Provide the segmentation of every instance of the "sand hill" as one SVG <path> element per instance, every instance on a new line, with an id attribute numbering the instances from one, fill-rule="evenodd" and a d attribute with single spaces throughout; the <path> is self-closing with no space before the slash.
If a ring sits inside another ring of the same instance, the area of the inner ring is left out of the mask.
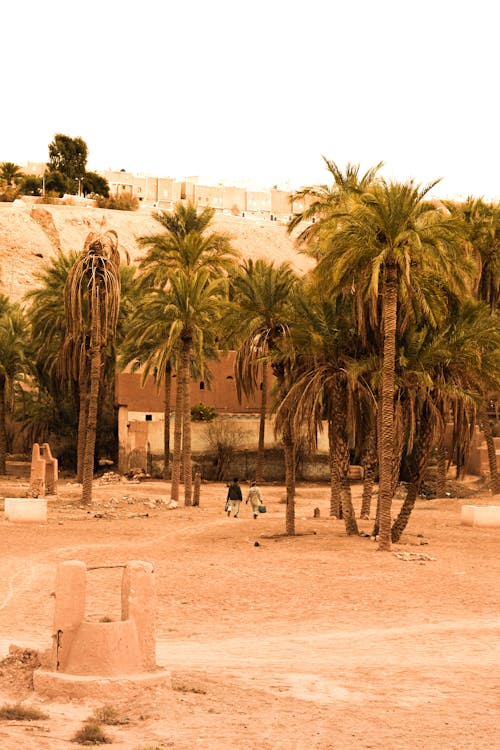
<path id="1" fill-rule="evenodd" d="M 36 283 L 35 276 L 58 251 L 80 250 L 89 231 L 98 231 L 102 225 L 117 232 L 121 248 L 128 253 L 133 263 L 143 254 L 136 241 L 139 236 L 157 233 L 161 228 L 148 207 L 135 212 L 130 212 L 90 207 L 30 204 L 19 201 L 13 204 L 0 202 L 0 292 L 9 296 L 13 300 L 19 300 L 30 287 Z M 216 230 L 227 232 L 243 257 L 264 258 L 279 264 L 286 261 L 301 274 L 313 265 L 311 260 L 297 252 L 284 226 L 268 220 L 216 215 L 213 225 Z"/>

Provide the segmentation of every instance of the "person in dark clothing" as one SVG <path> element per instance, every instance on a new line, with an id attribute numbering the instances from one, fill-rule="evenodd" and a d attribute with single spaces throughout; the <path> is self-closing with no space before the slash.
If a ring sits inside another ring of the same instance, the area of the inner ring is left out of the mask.
<path id="1" fill-rule="evenodd" d="M 242 498 L 242 493 L 238 478 L 234 478 L 232 482 L 228 485 L 228 489 L 225 509 L 229 518 L 234 509 L 234 518 L 238 518 L 238 515 Z"/>

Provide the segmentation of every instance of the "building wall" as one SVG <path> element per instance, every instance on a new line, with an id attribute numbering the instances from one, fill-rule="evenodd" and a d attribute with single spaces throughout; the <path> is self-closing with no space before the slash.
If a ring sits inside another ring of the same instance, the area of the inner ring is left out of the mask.
<path id="1" fill-rule="evenodd" d="M 220 355 L 219 361 L 209 363 L 205 379 L 192 380 L 190 388 L 191 405 L 200 404 L 214 408 L 217 412 L 226 414 L 237 413 L 258 413 L 260 409 L 260 391 L 250 397 L 242 396 L 241 403 L 238 399 L 234 371 L 235 352 Z M 149 414 L 156 413 L 163 415 L 164 408 L 163 385 L 160 392 L 152 375 L 141 386 L 141 372 L 133 373 L 127 371 L 116 375 L 116 401 L 119 406 L 126 406 L 129 412 Z M 171 404 L 175 403 L 176 383 L 176 373 L 172 378 Z"/>

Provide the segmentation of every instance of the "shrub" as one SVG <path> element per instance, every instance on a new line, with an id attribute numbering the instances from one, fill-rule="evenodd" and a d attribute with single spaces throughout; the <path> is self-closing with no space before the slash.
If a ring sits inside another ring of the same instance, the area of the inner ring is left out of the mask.
<path id="1" fill-rule="evenodd" d="M 0 719 L 22 721 L 31 721 L 49 718 L 46 714 L 37 709 L 23 706 L 20 702 L 15 704 L 6 704 L 0 707 Z"/>
<path id="2" fill-rule="evenodd" d="M 125 192 L 118 195 L 112 195 L 107 198 L 100 196 L 96 197 L 96 203 L 99 208 L 106 208 L 118 210 L 134 211 L 139 209 L 139 201 L 137 197 L 127 192 Z"/>
<path id="3" fill-rule="evenodd" d="M 95 709 L 93 715 L 88 721 L 92 721 L 96 723 L 102 723 L 108 725 L 122 725 L 130 723 L 128 717 L 122 717 L 117 709 L 111 705 L 105 703 L 102 707 Z"/>
<path id="4" fill-rule="evenodd" d="M 0 202 L 12 202 L 17 199 L 21 195 L 21 191 L 19 187 L 13 187 L 8 186 L 0 189 Z"/>
<path id="5" fill-rule="evenodd" d="M 215 465 L 216 480 L 220 481 L 226 477 L 234 453 L 243 442 L 244 434 L 242 430 L 236 425 L 232 425 L 226 422 L 215 422 L 207 426 L 207 440 L 215 455 L 214 465 Z"/>
<path id="6" fill-rule="evenodd" d="M 93 721 L 86 721 L 80 730 L 76 732 L 72 739 L 72 742 L 85 745 L 111 744 L 111 739 L 105 735 L 105 734 L 98 723 Z"/>
<path id="7" fill-rule="evenodd" d="M 201 403 L 191 406 L 191 419 L 194 421 L 211 421 L 217 417 L 217 413 L 214 408 L 205 405 Z"/>

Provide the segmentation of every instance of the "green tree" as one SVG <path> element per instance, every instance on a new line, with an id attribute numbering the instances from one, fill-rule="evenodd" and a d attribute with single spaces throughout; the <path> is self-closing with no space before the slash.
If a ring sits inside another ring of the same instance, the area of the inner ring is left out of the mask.
<path id="1" fill-rule="evenodd" d="M 73 187 L 77 181 L 84 178 L 86 170 L 86 166 L 88 155 L 88 147 L 84 140 L 80 137 L 71 137 L 60 133 L 55 135 L 53 141 L 48 145 L 49 155 L 48 168 L 51 173 L 58 172 L 64 175 L 71 183 Z"/>
<path id="2" fill-rule="evenodd" d="M 2 162 L 0 165 L 0 180 L 4 181 L 8 187 L 14 187 L 17 183 L 21 181 L 23 176 L 21 168 L 17 165 L 11 162 Z"/>
<path id="3" fill-rule="evenodd" d="M 28 339 L 28 325 L 20 304 L 10 302 L 4 295 L 0 295 L 0 474 L 6 474 L 6 455 L 7 447 L 6 414 L 7 409 L 6 396 L 8 390 L 12 391 L 16 379 L 23 373 L 27 372 L 29 368 L 26 354 Z"/>
<path id="4" fill-rule="evenodd" d="M 109 198 L 109 183 L 104 177 L 94 172 L 87 172 L 85 174 L 82 185 L 83 196 L 86 196 L 90 194 L 102 196 L 105 198 Z"/>
<path id="5" fill-rule="evenodd" d="M 499 257 L 500 241 L 500 209 L 498 204 L 489 204 L 480 199 L 469 198 L 459 209 L 464 216 L 466 236 L 476 256 L 479 265 L 477 279 L 476 296 L 487 304 L 494 316 L 500 298 L 500 261 Z M 483 395 L 483 402 L 479 411 L 479 424 L 486 440 L 490 473 L 490 487 L 493 494 L 500 492 L 500 476 L 498 470 L 494 440 L 486 406 L 490 395 L 486 389 Z"/>
<path id="6" fill-rule="evenodd" d="M 483 402 L 483 390 L 485 386 L 497 390 L 500 386 L 500 329 L 497 318 L 489 313 L 486 304 L 469 300 L 457 305 L 450 305 L 450 314 L 439 329 L 409 326 L 399 353 L 399 389 L 405 404 L 405 421 L 408 426 L 407 445 L 407 461 L 409 473 L 406 497 L 392 527 L 392 541 L 397 542 L 406 526 L 418 494 L 433 446 L 438 443 L 445 421 L 451 412 L 454 419 L 454 434 L 465 443 L 460 448 L 466 448 L 476 419 L 476 412 L 481 410 Z"/>
<path id="7" fill-rule="evenodd" d="M 168 361 L 172 362 L 175 355 L 178 366 L 174 422 L 174 440 L 172 466 L 172 498 L 178 502 L 182 445 L 186 505 L 191 505 L 191 436 L 189 390 L 190 374 L 193 357 L 203 370 L 204 348 L 212 336 L 220 316 L 218 308 L 224 295 L 223 282 L 237 255 L 226 234 L 209 230 L 214 214 L 213 209 L 198 210 L 195 205 L 178 203 L 172 213 L 159 212 L 155 217 L 165 230 L 159 234 L 141 237 L 138 243 L 148 250 L 140 262 L 140 283 L 144 289 L 154 288 L 156 293 L 148 298 L 152 321 L 164 320 L 168 326 L 168 337 L 166 343 L 158 342 L 157 374 L 162 379 Z M 214 316 L 212 320 L 204 315 L 199 303 L 203 299 Z M 138 344 L 151 337 L 152 331 L 149 326 L 143 337 L 139 337 Z M 199 328 L 202 323 L 206 331 Z"/>
<path id="8" fill-rule="evenodd" d="M 358 330 L 365 335 L 369 326 L 384 333 L 381 347 L 382 371 L 379 399 L 380 438 L 379 445 L 380 476 L 379 493 L 380 521 L 380 549 L 390 549 L 391 517 L 394 464 L 393 447 L 394 441 L 396 336 L 416 314 L 434 326 L 437 321 L 427 294 L 428 289 L 421 279 L 435 278 L 436 285 L 442 278 L 456 293 L 469 294 L 470 265 L 460 240 L 461 224 L 453 216 L 425 198 L 436 182 L 422 188 L 412 182 L 400 183 L 378 180 L 363 194 L 348 197 L 330 215 L 317 240 L 320 244 L 321 258 L 316 269 L 317 277 L 326 279 L 333 294 L 351 295 L 359 300 L 356 309 Z"/>
<path id="9" fill-rule="evenodd" d="M 331 489 L 331 514 L 338 517 L 343 516 L 348 534 L 357 534 L 358 530 L 352 503 L 349 480 L 350 448 L 354 441 L 357 421 L 354 415 L 364 400 L 372 398 L 364 369 L 369 371 L 372 361 L 360 352 L 359 339 L 353 332 L 349 307 L 343 300 L 323 298 L 321 289 L 315 289 L 310 283 L 294 300 L 294 315 L 290 325 L 290 341 L 295 354 L 293 365 L 294 380 L 285 398 L 277 407 L 277 423 L 280 423 L 282 409 L 293 414 L 295 433 L 305 430 L 310 450 L 316 450 L 317 432 L 323 429 L 323 421 L 327 421 L 329 434 Z"/>
<path id="10" fill-rule="evenodd" d="M 251 395 L 260 389 L 261 396 L 259 430 L 256 472 L 256 482 L 261 483 L 263 479 L 265 429 L 269 394 L 268 357 L 269 351 L 274 345 L 275 340 L 283 334 L 286 321 L 290 315 L 290 297 L 297 278 L 289 265 L 285 263 L 278 266 L 261 259 L 255 261 L 248 259 L 231 274 L 231 285 L 230 290 L 231 302 L 225 315 L 224 326 L 230 337 L 235 341 L 237 349 L 235 364 L 235 371 L 238 396 L 241 402 L 242 394 Z"/>

